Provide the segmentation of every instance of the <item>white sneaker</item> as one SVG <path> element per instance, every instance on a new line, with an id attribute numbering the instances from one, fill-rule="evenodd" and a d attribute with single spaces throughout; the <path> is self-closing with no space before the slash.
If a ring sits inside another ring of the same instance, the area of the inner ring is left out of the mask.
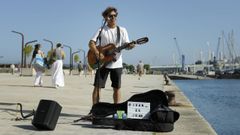
<path id="1" fill-rule="evenodd" d="M 55 88 L 58 89 L 59 87 L 59 85 L 55 85 Z"/>

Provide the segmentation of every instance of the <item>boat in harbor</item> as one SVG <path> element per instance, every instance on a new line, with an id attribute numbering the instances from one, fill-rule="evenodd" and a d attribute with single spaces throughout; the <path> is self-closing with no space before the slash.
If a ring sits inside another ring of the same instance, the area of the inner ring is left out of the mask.
<path id="1" fill-rule="evenodd" d="M 229 70 L 221 71 L 217 71 L 215 74 L 215 78 L 220 79 L 240 79 L 240 69 L 235 69 L 233 70 Z"/>

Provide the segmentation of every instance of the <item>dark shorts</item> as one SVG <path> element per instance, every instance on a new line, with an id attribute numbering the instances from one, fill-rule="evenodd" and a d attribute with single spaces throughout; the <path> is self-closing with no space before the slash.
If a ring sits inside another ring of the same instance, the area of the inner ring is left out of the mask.
<path id="1" fill-rule="evenodd" d="M 97 71 L 95 77 L 94 86 L 97 87 L 101 88 L 105 88 L 106 81 L 108 77 L 108 76 L 110 72 L 110 78 L 112 82 L 111 86 L 114 88 L 121 88 L 121 82 L 122 68 L 109 69 L 104 67 L 103 67 L 98 70 Z"/>

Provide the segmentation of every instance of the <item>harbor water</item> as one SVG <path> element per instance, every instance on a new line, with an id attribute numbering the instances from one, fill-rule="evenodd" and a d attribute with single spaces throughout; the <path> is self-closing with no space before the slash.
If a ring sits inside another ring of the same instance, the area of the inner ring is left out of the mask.
<path id="1" fill-rule="evenodd" d="M 240 131 L 240 80 L 228 79 L 229 80 L 221 79 L 212 80 L 174 80 L 175 84 L 180 88 L 189 99 L 199 112 L 211 125 L 219 135 L 239 135 Z"/>

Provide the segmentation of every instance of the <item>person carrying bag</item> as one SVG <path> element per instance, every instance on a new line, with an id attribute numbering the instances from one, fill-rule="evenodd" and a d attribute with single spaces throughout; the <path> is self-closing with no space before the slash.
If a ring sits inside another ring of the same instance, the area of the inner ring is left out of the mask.
<path id="1" fill-rule="evenodd" d="M 34 68 L 40 70 L 44 72 L 45 71 L 44 60 L 42 56 L 40 55 L 42 54 L 36 54 L 35 59 L 35 61 L 33 65 Z"/>
<path id="2" fill-rule="evenodd" d="M 40 49 L 41 45 L 40 44 L 36 44 L 33 52 L 31 61 L 30 63 L 33 67 L 36 72 L 36 75 L 34 83 L 34 87 L 38 86 L 42 87 L 43 82 L 42 77 L 43 72 L 45 71 L 44 61 L 43 57 L 44 59 L 44 54 Z"/>

